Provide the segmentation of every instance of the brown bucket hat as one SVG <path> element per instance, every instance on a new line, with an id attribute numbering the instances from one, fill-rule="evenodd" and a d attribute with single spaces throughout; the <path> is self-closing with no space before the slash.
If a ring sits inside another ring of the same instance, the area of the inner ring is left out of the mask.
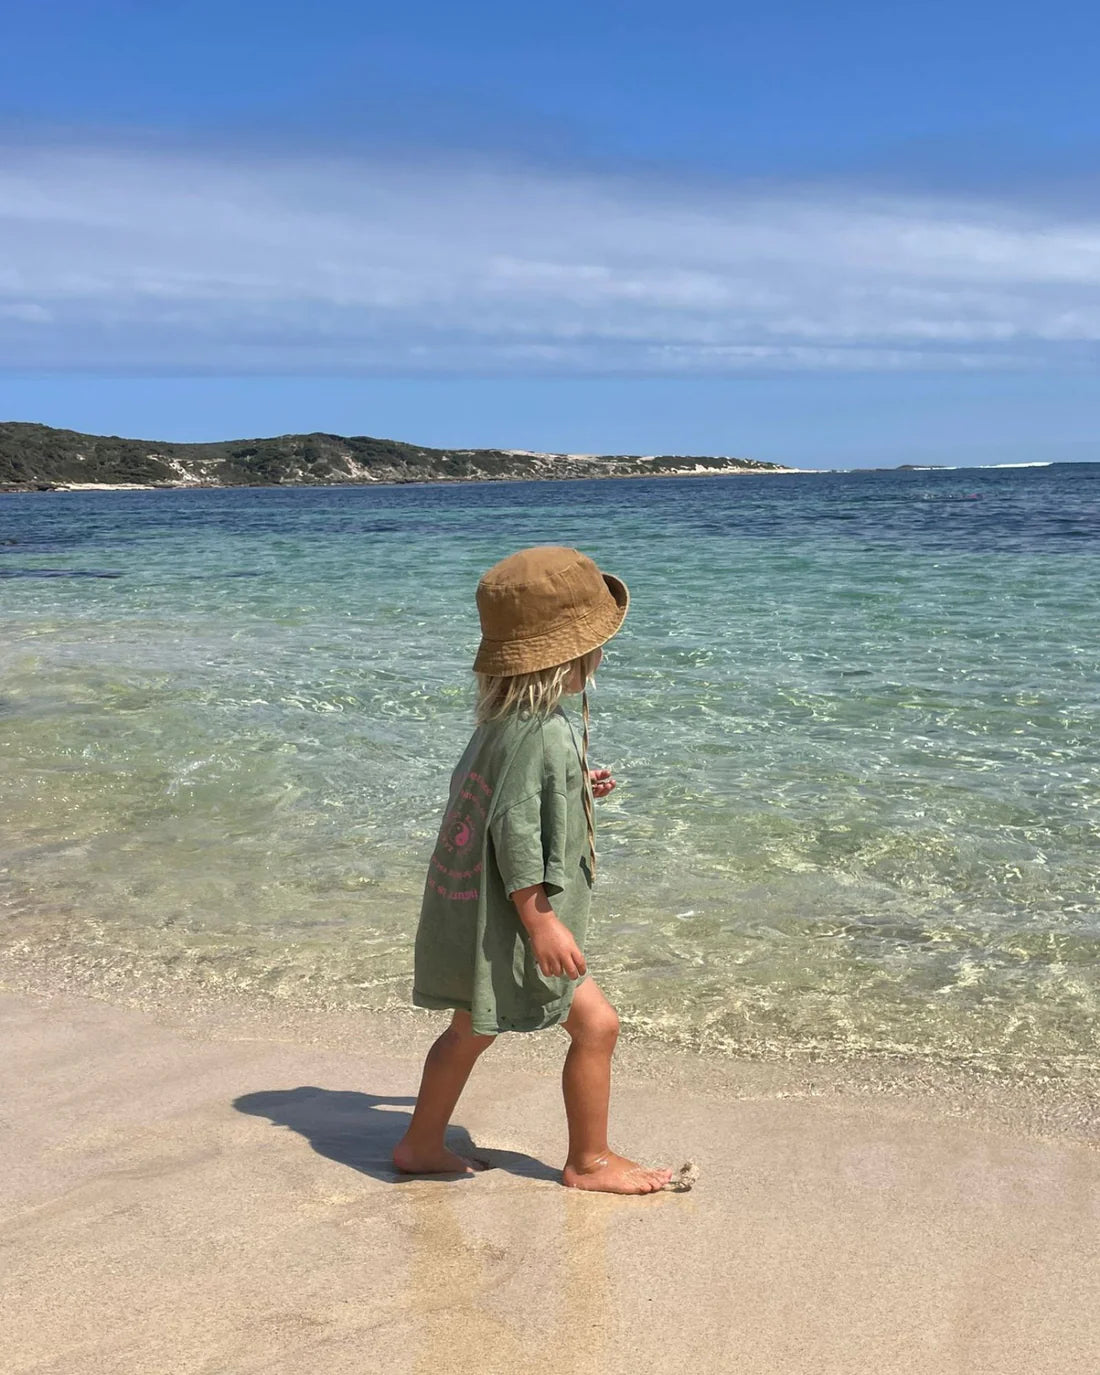
<path id="1" fill-rule="evenodd" d="M 599 647 L 618 632 L 627 614 L 629 595 L 626 585 L 612 574 L 602 573 L 592 560 L 575 549 L 541 545 L 512 554 L 487 571 L 477 587 L 477 603 L 483 636 L 474 663 L 474 672 L 497 676 L 513 676 L 562 665 Z"/>

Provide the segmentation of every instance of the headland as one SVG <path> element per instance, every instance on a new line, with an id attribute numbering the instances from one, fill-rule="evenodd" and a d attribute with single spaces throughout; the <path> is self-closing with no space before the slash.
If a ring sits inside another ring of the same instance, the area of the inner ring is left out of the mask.
<path id="1" fill-rule="evenodd" d="M 437 482 L 502 481 L 785 473 L 797 470 L 761 460 L 724 456 L 644 455 L 609 455 L 537 452 L 518 449 L 433 448 L 386 439 L 319 433 L 189 444 L 90 435 L 31 423 L 0 422 L 0 491 L 178 489 L 262 486 L 326 486 Z"/>

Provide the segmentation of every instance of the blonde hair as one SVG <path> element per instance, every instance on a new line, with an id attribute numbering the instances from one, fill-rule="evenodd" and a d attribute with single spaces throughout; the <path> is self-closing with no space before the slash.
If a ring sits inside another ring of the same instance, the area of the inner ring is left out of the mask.
<path id="1" fill-rule="evenodd" d="M 583 695 L 582 702 L 583 733 L 580 753 L 582 773 L 582 796 L 588 841 L 590 882 L 594 880 L 596 869 L 595 831 L 592 787 L 589 776 L 588 752 L 589 742 L 589 714 L 587 688 L 592 680 L 600 659 L 600 646 L 564 664 L 525 674 L 502 676 L 475 673 L 478 692 L 476 719 L 479 724 L 502 719 L 514 713 L 526 716 L 548 717 L 557 709 L 576 668 L 581 670 Z"/>
<path id="2" fill-rule="evenodd" d="M 597 666 L 599 649 L 595 649 L 566 663 L 529 673 L 507 676 L 476 673 L 477 692 L 476 721 L 480 724 L 502 719 L 514 713 L 526 716 L 548 717 L 555 711 L 571 680 L 575 669 L 580 668 L 584 687 L 590 682 Z"/>

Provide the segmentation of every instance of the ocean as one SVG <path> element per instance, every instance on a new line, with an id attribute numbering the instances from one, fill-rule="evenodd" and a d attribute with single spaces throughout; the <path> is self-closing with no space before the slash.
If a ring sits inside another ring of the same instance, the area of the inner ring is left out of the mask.
<path id="1" fill-rule="evenodd" d="M 593 762 L 613 768 L 620 789 L 598 808 L 600 857 L 589 965 L 635 1033 L 724 1055 L 842 1059 L 891 1055 L 984 1066 L 1011 1075 L 1097 1067 L 1100 984 L 1100 464 L 581 482 L 11 494 L 0 499 L 0 945 L 91 985 L 225 992 L 306 1006 L 381 1009 L 407 1005 L 418 900 L 449 777 L 471 729 L 476 578 L 501 556 L 531 542 L 576 544 L 631 585 L 632 613 L 608 652 L 593 699 Z"/>

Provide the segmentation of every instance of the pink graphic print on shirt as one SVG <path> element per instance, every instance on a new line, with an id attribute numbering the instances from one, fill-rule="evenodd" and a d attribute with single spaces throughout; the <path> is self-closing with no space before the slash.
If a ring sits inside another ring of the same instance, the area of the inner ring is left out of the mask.
<path id="1" fill-rule="evenodd" d="M 464 902 L 478 900 L 481 882 L 483 837 L 492 790 L 486 781 L 475 771 L 471 771 L 463 781 L 453 806 L 444 818 L 430 866 L 429 884 L 438 895 L 446 900 Z"/>

